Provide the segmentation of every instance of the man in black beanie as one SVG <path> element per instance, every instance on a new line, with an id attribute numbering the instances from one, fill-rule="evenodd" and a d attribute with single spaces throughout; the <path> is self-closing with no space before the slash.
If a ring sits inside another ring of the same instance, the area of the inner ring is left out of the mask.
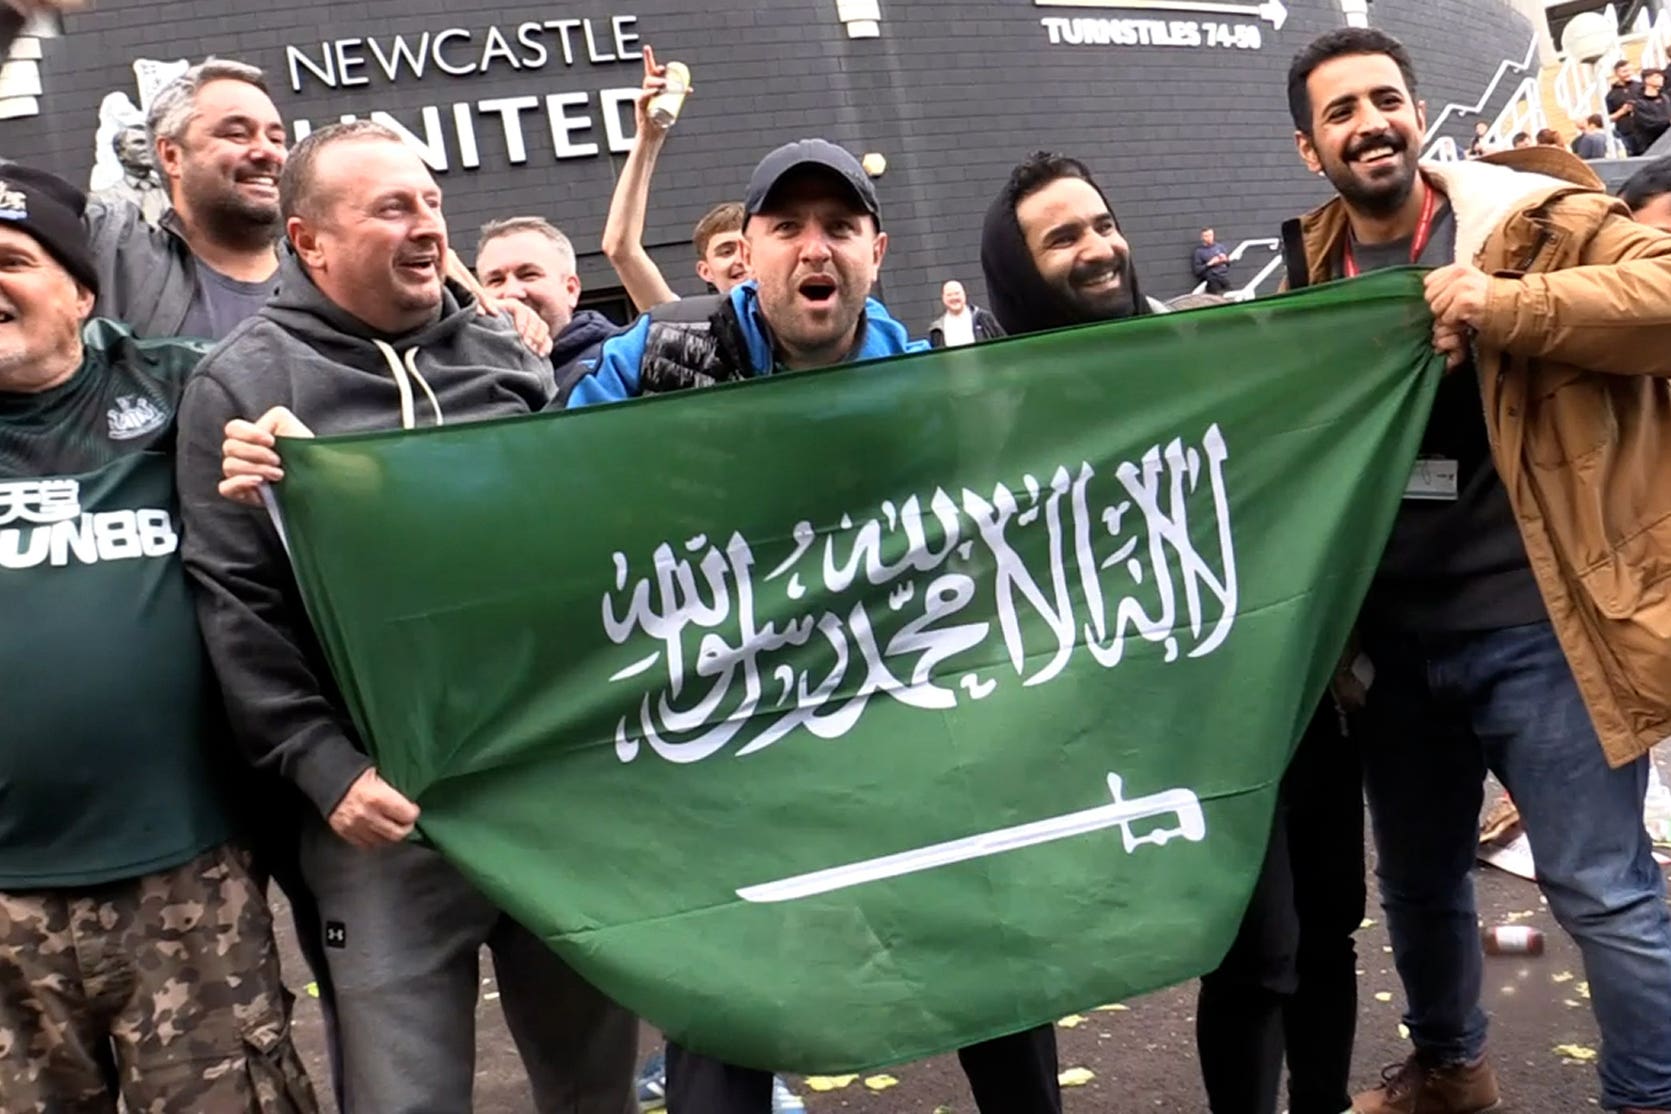
<path id="1" fill-rule="evenodd" d="M 1355 753 L 1343 739 L 1334 702 L 1326 698 L 1308 726 L 1285 778 L 1263 869 L 1236 939 L 1221 966 L 1203 978 L 1197 1012 L 1197 1042 L 1205 1087 L 1213 1114 L 1275 1114 L 1286 1050 L 1292 1114 L 1335 1114 L 1351 1105 L 1347 1090 L 1356 1006 L 1355 956 L 1350 937 L 1362 920 L 1365 898 L 1362 824 Z M 991 308 L 1010 336 L 1168 311 L 1168 306 L 1145 297 L 1111 206 L 1083 162 L 1058 154 L 1037 152 L 1017 166 L 986 215 L 981 254 Z"/>
<path id="2" fill-rule="evenodd" d="M 292 1041 L 268 907 L 246 851 L 237 844 L 216 757 L 230 753 L 220 700 L 205 658 L 179 549 L 173 462 L 176 407 L 204 345 L 175 339 L 137 340 L 126 327 L 89 317 L 99 284 L 82 218 L 86 200 L 74 186 L 43 172 L 13 164 L 0 167 L 0 616 L 0 677 L 5 677 L 4 746 L 0 746 L 0 1106 L 9 1111 L 126 1109 L 166 1113 L 309 1114 L 317 1107 Z"/>

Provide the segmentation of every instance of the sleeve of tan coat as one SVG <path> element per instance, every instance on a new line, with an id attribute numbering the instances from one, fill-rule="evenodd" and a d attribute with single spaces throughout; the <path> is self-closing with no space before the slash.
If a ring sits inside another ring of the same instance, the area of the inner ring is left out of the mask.
<path id="1" fill-rule="evenodd" d="M 1478 333 L 1479 343 L 1517 355 L 1541 357 L 1599 372 L 1671 376 L 1671 238 L 1616 212 L 1609 214 L 1587 246 L 1580 266 L 1516 278 L 1493 278 Z"/>

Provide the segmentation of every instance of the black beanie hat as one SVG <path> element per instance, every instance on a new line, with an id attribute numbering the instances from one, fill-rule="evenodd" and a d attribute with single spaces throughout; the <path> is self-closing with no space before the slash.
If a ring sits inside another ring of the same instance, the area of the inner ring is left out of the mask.
<path id="1" fill-rule="evenodd" d="M 55 175 L 15 163 L 0 164 L 0 226 L 11 226 L 33 237 L 79 282 L 96 295 L 100 288 L 83 219 L 87 199 L 82 191 Z"/>

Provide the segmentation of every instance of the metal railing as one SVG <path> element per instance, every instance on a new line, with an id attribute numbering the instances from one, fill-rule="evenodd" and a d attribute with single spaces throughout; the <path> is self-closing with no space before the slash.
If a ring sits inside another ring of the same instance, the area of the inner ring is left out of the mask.
<path id="1" fill-rule="evenodd" d="M 1609 151 L 1616 155 L 1623 153 L 1623 147 L 1606 107 L 1614 64 L 1628 58 L 1626 43 L 1641 41 L 1640 68 L 1664 68 L 1671 50 L 1671 9 L 1661 9 L 1656 13 L 1644 6 L 1638 10 L 1629 34 L 1617 34 L 1604 52 L 1591 63 L 1570 55 L 1563 59 L 1554 79 L 1553 92 L 1556 103 L 1572 122 L 1580 124 L 1592 115 L 1601 115 L 1605 122 Z M 1609 5 L 1605 11 L 1609 27 L 1622 27 L 1616 7 Z"/>
<path id="2" fill-rule="evenodd" d="M 1449 162 L 1463 161 L 1464 153 L 1452 137 L 1444 136 L 1433 142 L 1427 149 L 1424 156 L 1424 161 Z"/>
<path id="3" fill-rule="evenodd" d="M 1524 57 L 1521 61 L 1504 60 L 1499 65 L 1493 77 L 1478 101 L 1473 106 L 1454 102 L 1446 104 L 1431 121 L 1424 137 L 1424 148 L 1433 143 L 1444 125 L 1454 116 L 1481 116 L 1494 96 L 1503 79 L 1512 72 L 1520 75 L 1535 74 L 1538 55 L 1538 36 L 1534 33 L 1531 38 Z"/>
<path id="4" fill-rule="evenodd" d="M 1639 16 L 1634 30 L 1645 38 L 1640 62 L 1641 68 L 1655 68 L 1664 69 L 1671 60 L 1671 7 L 1660 9 L 1656 17 L 1651 18 L 1645 9 Z"/>
<path id="5" fill-rule="evenodd" d="M 1263 249 L 1272 252 L 1272 257 L 1253 279 L 1242 286 L 1228 291 L 1224 296 L 1233 301 L 1245 301 L 1257 297 L 1260 287 L 1283 265 L 1282 246 L 1280 239 L 1265 238 L 1241 241 L 1229 254 L 1228 259 L 1230 263 L 1240 262 L 1250 250 Z M 1206 283 L 1202 281 L 1190 292 L 1196 294 L 1205 292 Z"/>
<path id="6" fill-rule="evenodd" d="M 1541 84 L 1536 76 L 1526 78 L 1517 87 L 1487 132 L 1486 141 L 1494 150 L 1509 146 L 1514 135 L 1522 132 L 1532 136 L 1547 125 L 1542 99 Z"/>

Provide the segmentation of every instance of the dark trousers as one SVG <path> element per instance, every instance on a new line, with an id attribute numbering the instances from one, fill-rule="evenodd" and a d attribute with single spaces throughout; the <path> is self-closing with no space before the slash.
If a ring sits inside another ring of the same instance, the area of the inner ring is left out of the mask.
<path id="1" fill-rule="evenodd" d="M 1215 294 L 1223 294 L 1230 290 L 1231 284 L 1227 276 L 1209 274 L 1205 278 L 1205 292 Z"/>
<path id="2" fill-rule="evenodd" d="M 980 1114 L 1061 1114 L 1055 1034 L 1052 1025 L 1042 1026 L 960 1049 L 958 1055 Z M 667 1042 L 667 1114 L 767 1114 L 771 1109 L 772 1072 L 733 1066 Z"/>
<path id="3" fill-rule="evenodd" d="M 328 1087 L 339 1110 L 347 1110 L 341 1068 L 341 1048 L 332 985 L 324 951 L 323 926 L 315 898 L 301 874 L 299 855 L 302 817 L 315 806 L 291 785 L 243 766 L 230 764 L 220 773 L 234 814 L 239 820 L 239 838 L 253 855 L 255 874 L 265 892 L 268 881 L 277 885 L 289 902 L 297 945 L 316 985 L 322 1017 L 324 1041 L 329 1074 Z"/>
<path id="4" fill-rule="evenodd" d="M 1598 1063 L 1602 1109 L 1671 1110 L 1671 914 L 1665 905 L 1665 883 L 1642 819 L 1650 759 L 1646 754 L 1616 769 L 1609 765 L 1564 652 L 1548 621 L 1494 630 L 1420 636 L 1365 630 L 1364 644 L 1377 669 L 1359 725 L 1377 852 L 1377 877 L 1395 961 L 1408 1004 L 1404 1019 L 1417 1055 L 1430 1064 L 1470 1061 L 1486 1052 L 1488 1019 L 1480 1001 L 1484 973 L 1473 879 L 1484 774 L 1494 772 L 1515 801 L 1537 860 L 1538 883 L 1557 922 L 1572 936 L 1582 953 L 1601 1042 Z"/>
<path id="5" fill-rule="evenodd" d="M 1366 902 L 1361 758 L 1354 744 L 1343 734 L 1332 700 L 1326 699 L 1308 726 L 1283 783 L 1266 860 L 1237 937 L 1221 966 L 1202 979 L 1197 1014 L 1197 1042 L 1212 1114 L 1275 1114 L 1285 1053 L 1288 1066 L 1291 1114 L 1337 1114 L 1352 1105 L 1348 1089 L 1357 1007 L 1356 953 L 1352 935 L 1362 922 Z"/>

